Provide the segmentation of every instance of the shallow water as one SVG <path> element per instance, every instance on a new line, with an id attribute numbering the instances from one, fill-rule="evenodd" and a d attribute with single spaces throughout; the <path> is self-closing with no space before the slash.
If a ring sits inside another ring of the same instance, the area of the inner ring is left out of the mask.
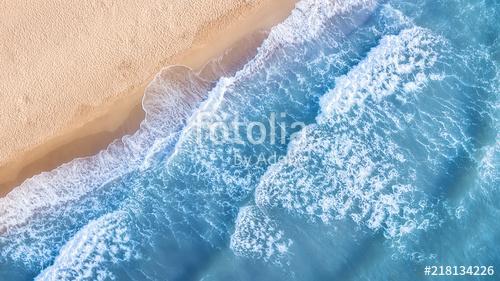
<path id="1" fill-rule="evenodd" d="M 30 180 L 0 201 L 0 280 L 272 280 L 415 280 L 452 277 L 424 277 L 425 265 L 491 265 L 500 270 L 500 212 L 498 122 L 498 96 L 500 88 L 500 3 L 496 1 L 378 1 L 362 0 L 338 1 L 302 0 L 288 20 L 274 28 L 253 59 L 234 74 L 227 74 L 214 84 L 179 66 L 165 70 L 151 85 L 143 104 L 148 117 L 136 134 L 114 144 L 96 157 L 77 160 Z M 469 276 L 467 280 L 494 280 L 498 275 L 491 277 Z"/>

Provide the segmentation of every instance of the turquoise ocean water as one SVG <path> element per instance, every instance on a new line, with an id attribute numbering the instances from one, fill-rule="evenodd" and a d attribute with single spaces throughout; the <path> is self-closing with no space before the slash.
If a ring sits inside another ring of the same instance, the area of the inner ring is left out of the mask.
<path id="1" fill-rule="evenodd" d="M 432 0 L 410 1 L 340 0 L 302 0 L 287 20 L 273 28 L 254 58 L 235 72 L 225 74 L 217 82 L 208 81 L 182 66 L 166 68 L 152 83 L 142 104 L 148 115 L 137 134 L 123 138 L 96 156 L 77 160 L 31 179 L 0 200 L 0 280 L 385 280 L 500 280 L 500 146 L 498 142 L 500 78 L 500 2 L 496 0 Z M 494 266 L 495 276 L 424 276 L 426 265 Z"/>

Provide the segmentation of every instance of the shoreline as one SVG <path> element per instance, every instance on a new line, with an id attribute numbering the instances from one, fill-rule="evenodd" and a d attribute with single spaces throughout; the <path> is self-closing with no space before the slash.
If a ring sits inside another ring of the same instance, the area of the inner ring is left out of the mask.
<path id="1" fill-rule="evenodd" d="M 244 39 L 260 31 L 267 30 L 286 19 L 295 6 L 296 0 L 284 0 L 272 1 L 264 0 L 255 7 L 239 7 L 215 21 L 204 26 L 196 33 L 194 42 L 187 48 L 173 56 L 164 59 L 147 80 L 120 93 L 119 97 L 89 110 L 93 111 L 91 116 L 82 121 L 83 125 L 66 128 L 53 137 L 36 146 L 19 153 L 0 167 L 0 197 L 4 196 L 28 179 L 37 174 L 52 170 L 63 164 L 75 159 L 93 155 L 106 148 L 114 141 L 137 131 L 146 114 L 142 109 L 142 101 L 145 89 L 161 70 L 169 65 L 184 65 L 200 72 L 209 61 L 222 57 L 226 50 L 230 49 Z M 223 30 L 219 26 L 224 26 Z"/>

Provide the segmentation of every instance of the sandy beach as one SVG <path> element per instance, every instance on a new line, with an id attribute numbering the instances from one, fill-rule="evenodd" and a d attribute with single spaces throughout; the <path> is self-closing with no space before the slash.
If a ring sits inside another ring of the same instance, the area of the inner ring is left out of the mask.
<path id="1" fill-rule="evenodd" d="M 162 68 L 171 64 L 180 64 L 198 69 L 244 38 L 260 30 L 266 30 L 285 19 L 293 8 L 296 1 L 288 0 L 278 0 L 160 1 L 134 1 L 128 0 L 117 3 L 110 1 L 44 1 L 0 1 L 0 102 L 0 196 L 3 196 L 26 179 L 41 172 L 50 170 L 75 158 L 92 155 L 105 148 L 114 140 L 136 131 L 144 117 L 141 102 L 146 86 Z"/>

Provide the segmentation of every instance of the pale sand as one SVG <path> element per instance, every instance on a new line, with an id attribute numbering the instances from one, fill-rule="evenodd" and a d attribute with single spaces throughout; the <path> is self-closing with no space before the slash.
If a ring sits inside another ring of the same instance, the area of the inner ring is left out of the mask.
<path id="1" fill-rule="evenodd" d="M 286 18 L 295 5 L 296 0 L 180 0 L 102 1 L 49 0 L 11 1 L 0 0 L 0 142 L 0 195 L 4 195 L 27 178 L 43 171 L 47 171 L 76 158 L 95 154 L 117 138 L 135 131 L 144 117 L 140 102 L 145 88 L 159 70 L 168 64 L 182 64 L 198 70 L 212 58 L 219 56 L 227 49 L 243 38 L 259 30 L 268 29 Z"/>

